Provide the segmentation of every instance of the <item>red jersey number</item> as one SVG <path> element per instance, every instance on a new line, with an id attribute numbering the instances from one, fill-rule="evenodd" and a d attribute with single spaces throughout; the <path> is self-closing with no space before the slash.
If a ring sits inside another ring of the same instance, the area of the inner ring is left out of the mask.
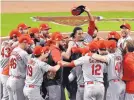
<path id="1" fill-rule="evenodd" d="M 119 74 L 121 70 L 121 62 L 117 62 L 115 68 L 115 69 Z"/>
<path id="2" fill-rule="evenodd" d="M 27 75 L 31 77 L 32 75 L 32 68 L 29 64 L 27 67 Z"/>
<path id="3" fill-rule="evenodd" d="M 101 71 L 101 65 L 99 64 L 95 65 L 94 63 L 92 66 L 92 75 L 100 75 L 101 74 L 100 69 Z"/>
<path id="4" fill-rule="evenodd" d="M 11 58 L 10 63 L 10 67 L 13 69 L 17 68 L 16 67 L 16 58 Z"/>

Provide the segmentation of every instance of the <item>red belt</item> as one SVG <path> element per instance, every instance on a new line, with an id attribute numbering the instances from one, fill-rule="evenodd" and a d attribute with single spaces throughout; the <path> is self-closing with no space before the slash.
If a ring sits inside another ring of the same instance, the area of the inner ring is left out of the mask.
<path id="1" fill-rule="evenodd" d="M 88 81 L 87 84 L 94 84 L 94 82 L 92 81 Z"/>
<path id="2" fill-rule="evenodd" d="M 87 84 L 93 84 L 97 82 L 100 83 L 105 84 L 103 82 L 95 81 L 96 82 L 90 81 L 88 81 Z"/>
<path id="3" fill-rule="evenodd" d="M 121 81 L 118 79 L 114 79 L 111 81 L 116 82 Z"/>
<path id="4" fill-rule="evenodd" d="M 36 86 L 34 85 L 30 84 L 32 85 L 26 85 L 26 87 L 33 88 Z"/>
<path id="5" fill-rule="evenodd" d="M 84 85 L 80 85 L 78 86 L 84 88 L 86 86 Z"/>

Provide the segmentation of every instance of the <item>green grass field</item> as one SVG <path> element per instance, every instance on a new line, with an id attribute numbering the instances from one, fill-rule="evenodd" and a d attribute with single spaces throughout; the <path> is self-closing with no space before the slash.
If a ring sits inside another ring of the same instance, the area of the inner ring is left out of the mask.
<path id="1" fill-rule="evenodd" d="M 54 13 L 5 13 L 1 14 L 1 36 L 7 36 L 11 30 L 16 28 L 19 23 L 23 22 L 32 27 L 38 27 L 40 23 L 41 22 L 33 22 L 30 18 L 30 17 L 37 16 L 71 16 L 71 13 L 67 12 L 58 12 Z M 134 18 L 134 14 L 133 14 L 134 12 L 92 12 L 93 15 L 99 16 L 103 16 L 105 18 Z M 104 22 L 97 22 L 97 27 L 98 25 L 99 30 L 107 30 L 105 31 L 110 30 L 108 31 L 115 30 L 120 30 L 119 26 L 124 22 L 108 22 L 102 21 Z M 50 27 L 52 27 L 51 31 L 50 32 L 58 31 L 63 32 L 70 32 L 72 31 L 74 27 L 68 26 L 64 26 L 51 23 L 49 23 Z M 85 26 L 82 26 L 84 31 L 87 31 L 87 25 L 83 25 Z M 131 24 L 133 30 L 134 24 L 134 22 L 128 22 Z M 83 15 L 85 15 L 84 13 Z"/>
<path id="2" fill-rule="evenodd" d="M 8 36 L 8 35 L 11 30 L 16 28 L 19 23 L 23 22 L 32 27 L 38 27 L 40 23 L 41 22 L 33 22 L 30 18 L 30 17 L 37 16 L 70 16 L 72 15 L 68 12 L 57 12 L 55 13 L 7 13 L 1 14 L 1 34 L 2 38 L 4 36 Z M 103 16 L 105 18 L 134 18 L 134 12 L 92 12 L 93 15 L 99 16 Z M 115 30 L 120 30 L 119 26 L 124 22 L 97 22 L 97 27 L 98 25 L 99 30 L 104 30 L 108 31 Z M 49 31 L 52 32 L 56 31 L 65 32 L 70 32 L 72 31 L 74 27 L 68 26 L 57 25 L 52 23 L 49 23 L 50 27 L 51 27 L 53 28 Z M 81 27 L 84 29 L 82 30 L 87 31 L 87 29 L 88 25 L 85 25 Z M 134 26 L 134 22 L 128 22 L 131 24 L 133 30 Z M 65 92 L 66 94 L 66 98 L 67 96 L 67 92 Z M 69 100 L 68 97 L 67 100 Z M 84 13 L 83 15 L 85 15 Z"/>

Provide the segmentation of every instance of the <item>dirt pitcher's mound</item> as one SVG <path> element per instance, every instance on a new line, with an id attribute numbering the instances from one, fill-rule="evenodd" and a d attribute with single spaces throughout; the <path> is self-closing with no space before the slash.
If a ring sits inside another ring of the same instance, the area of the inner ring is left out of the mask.
<path id="1" fill-rule="evenodd" d="M 19 13 L 24 12 L 22 13 L 29 12 L 67 12 L 71 11 L 71 8 L 75 6 L 82 5 L 80 4 L 87 6 L 92 11 L 134 11 L 134 1 L 2 1 L 1 4 L 2 11 L 0 12 L 5 13 Z"/>

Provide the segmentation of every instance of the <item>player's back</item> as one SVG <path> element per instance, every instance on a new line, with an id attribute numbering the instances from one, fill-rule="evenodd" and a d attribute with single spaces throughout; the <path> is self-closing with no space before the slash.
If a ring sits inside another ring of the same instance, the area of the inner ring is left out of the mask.
<path id="1" fill-rule="evenodd" d="M 28 55 L 26 51 L 25 51 L 19 47 L 17 47 L 12 51 L 9 62 L 10 64 L 10 68 L 9 73 L 11 76 L 15 76 L 23 78 L 25 78 L 26 74 L 26 69 L 27 59 Z"/>
<path id="2" fill-rule="evenodd" d="M 78 62 L 79 60 L 83 62 L 82 68 L 83 72 L 84 82 L 91 81 L 96 81 L 103 82 L 103 73 L 105 69 L 106 65 L 106 64 L 97 60 L 96 60 L 89 56 L 84 56 L 80 58 L 79 57 Z"/>
<path id="3" fill-rule="evenodd" d="M 26 75 L 26 79 L 25 83 L 26 85 L 30 85 L 33 84 L 31 85 L 41 86 L 41 85 L 43 81 L 43 77 L 44 73 L 48 71 L 50 67 L 47 63 L 43 62 L 36 58 L 31 58 L 28 62 L 26 72 L 27 72 Z"/>
<path id="4" fill-rule="evenodd" d="M 122 65 L 122 58 L 123 60 L 121 53 L 118 51 L 114 52 L 116 53 L 108 54 L 110 61 L 109 59 L 108 70 L 108 79 L 109 81 L 113 79 L 120 79 L 121 78 L 122 70 L 123 70 Z"/>

